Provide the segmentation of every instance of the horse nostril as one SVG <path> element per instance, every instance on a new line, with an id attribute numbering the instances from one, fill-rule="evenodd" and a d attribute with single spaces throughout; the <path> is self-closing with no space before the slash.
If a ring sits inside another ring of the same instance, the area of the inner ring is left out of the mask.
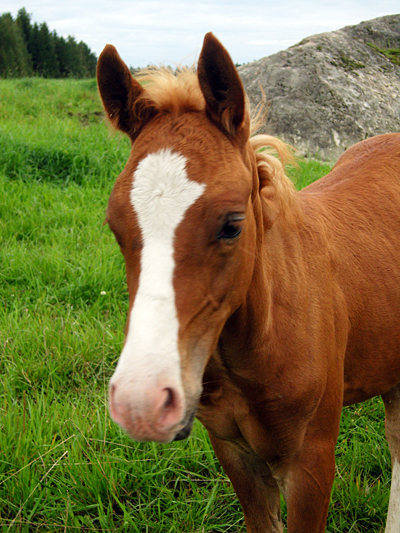
<path id="1" fill-rule="evenodd" d="M 175 394 L 172 388 L 165 388 L 164 390 L 166 393 L 166 399 L 164 403 L 163 408 L 167 410 L 172 409 L 174 408 L 174 404 L 176 404 Z"/>
<path id="2" fill-rule="evenodd" d="M 173 425 L 179 423 L 183 417 L 182 400 L 178 390 L 174 388 L 170 387 L 166 387 L 162 389 L 162 395 L 158 410 L 158 419 L 159 423 L 163 426 Z"/>
<path id="3" fill-rule="evenodd" d="M 111 416 L 117 423 L 123 427 L 127 427 L 129 420 L 127 416 L 127 412 L 128 410 L 123 401 L 121 404 L 121 399 L 118 394 L 117 385 L 113 384 L 110 384 L 109 389 L 109 409 Z"/>

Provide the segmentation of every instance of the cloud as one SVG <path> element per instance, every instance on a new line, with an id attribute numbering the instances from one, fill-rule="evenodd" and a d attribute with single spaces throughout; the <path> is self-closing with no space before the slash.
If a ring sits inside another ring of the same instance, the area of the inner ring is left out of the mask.
<path id="1" fill-rule="evenodd" d="M 294 41 L 286 39 L 288 40 L 261 40 L 249 41 L 245 44 L 247 44 L 250 46 L 265 46 L 276 45 L 280 46 L 285 47 L 289 46 L 293 44 L 293 42 Z"/>
<path id="2" fill-rule="evenodd" d="M 47 22 L 49 28 L 64 36 L 73 35 L 79 40 L 86 42 L 93 51 L 99 54 L 106 43 L 114 44 L 125 61 L 131 66 L 143 66 L 149 64 L 193 62 L 200 50 L 204 34 L 212 30 L 228 49 L 235 61 L 242 63 L 263 57 L 285 48 L 312 34 L 338 29 L 346 25 L 354 24 L 382 15 L 398 12 L 398 0 L 355 0 L 351 3 L 346 0 L 322 0 L 318 3 L 313 0 L 281 0 L 266 7 L 257 0 L 184 0 L 69 0 L 65 2 L 49 2 L 45 0 L 24 0 L 23 4 L 36 22 Z M 10 11 L 15 16 L 21 5 L 21 0 L 2 0 L 2 12 Z"/>

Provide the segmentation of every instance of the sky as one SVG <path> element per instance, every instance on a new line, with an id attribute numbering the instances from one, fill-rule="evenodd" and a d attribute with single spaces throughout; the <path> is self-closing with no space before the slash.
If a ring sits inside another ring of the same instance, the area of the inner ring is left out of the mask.
<path id="1" fill-rule="evenodd" d="M 23 6 L 32 16 L 32 22 L 46 22 L 51 31 L 55 30 L 59 36 L 73 35 L 78 41 L 84 41 L 98 56 L 107 43 L 115 45 L 122 58 L 128 66 L 141 67 L 149 65 L 192 65 L 198 57 L 205 32 L 212 31 L 229 51 L 234 62 L 242 64 L 256 60 L 284 49 L 313 34 L 336 30 L 348 25 L 353 25 L 369 19 L 400 12 L 400 0 L 337 0 L 333 1 L 312 0 L 123 0 L 0 0 L 0 13 L 10 12 L 15 18 L 19 9 Z"/>

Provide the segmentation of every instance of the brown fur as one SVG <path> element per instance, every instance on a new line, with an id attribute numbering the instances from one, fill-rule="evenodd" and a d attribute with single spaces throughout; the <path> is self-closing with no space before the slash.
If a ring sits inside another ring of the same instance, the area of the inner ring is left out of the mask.
<path id="1" fill-rule="evenodd" d="M 284 159 L 287 153 L 282 142 L 267 136 L 250 137 L 250 120 L 242 85 L 230 58 L 220 43 L 210 33 L 205 39 L 196 79 L 191 72 L 176 77 L 164 72 L 151 75 L 154 85 L 143 88 L 130 81 L 114 49 L 108 47 L 99 59 L 98 77 L 105 110 L 118 127 L 129 134 L 133 143 L 132 154 L 111 195 L 106 216 L 125 256 L 131 307 L 135 297 L 140 269 L 141 235 L 128 197 L 136 165 L 148 154 L 169 146 L 187 158 L 189 179 L 207 184 L 206 191 L 190 209 L 176 231 L 174 284 L 179 325 L 179 346 L 188 416 L 194 412 L 208 430 L 214 448 L 241 501 L 248 533 L 282 533 L 279 494 L 284 494 L 288 509 L 288 533 L 323 533 L 335 468 L 334 453 L 342 406 L 382 394 L 387 409 L 386 427 L 393 461 L 400 461 L 400 266 L 400 133 L 371 138 L 351 148 L 341 157 L 330 174 L 297 194 L 277 158 L 259 149 L 269 145 Z M 222 214 L 243 211 L 245 218 L 241 237 L 229 243 L 216 240 Z M 392 533 L 400 529 L 400 518 L 392 500 L 387 532 Z M 201 398 L 195 393 L 201 380 L 203 385 Z"/>

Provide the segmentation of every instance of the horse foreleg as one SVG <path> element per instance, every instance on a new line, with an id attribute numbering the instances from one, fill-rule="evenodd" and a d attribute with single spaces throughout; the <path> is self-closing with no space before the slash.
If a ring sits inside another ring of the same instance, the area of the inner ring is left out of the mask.
<path id="1" fill-rule="evenodd" d="M 386 416 L 385 420 L 386 434 L 390 450 L 392 463 L 392 476 L 389 506 L 385 533 L 398 533 L 400 530 L 400 384 L 382 396 L 385 406 Z"/>
<path id="2" fill-rule="evenodd" d="M 220 440 L 210 435 L 211 443 L 220 462 L 231 481 L 244 511 L 247 533 L 283 533 L 280 505 L 280 494 L 278 486 L 267 463 L 253 453 L 249 453 L 229 442 Z"/>
<path id="3" fill-rule="evenodd" d="M 282 489 L 286 500 L 288 513 L 287 524 L 287 533 L 324 533 L 325 531 L 328 509 L 335 470 L 335 461 L 334 452 L 335 444 L 333 440 L 324 442 L 304 441 L 302 448 L 290 462 L 282 478 Z M 280 477 L 278 468 L 277 475 Z"/>

